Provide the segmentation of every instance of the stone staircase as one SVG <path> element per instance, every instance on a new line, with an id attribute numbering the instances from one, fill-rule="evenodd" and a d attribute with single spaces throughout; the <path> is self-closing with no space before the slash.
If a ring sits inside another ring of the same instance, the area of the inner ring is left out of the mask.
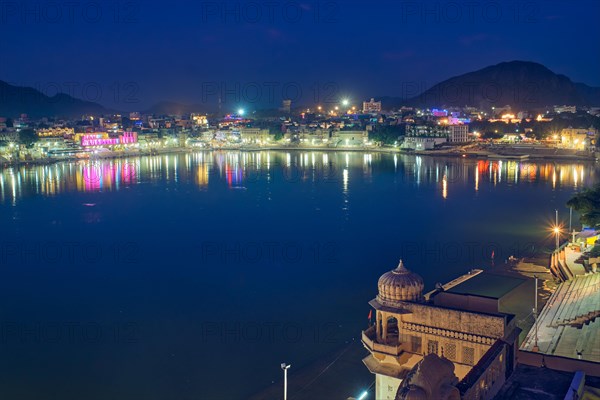
<path id="1" fill-rule="evenodd" d="M 553 327 L 568 326 L 580 327 L 589 322 L 593 321 L 600 316 L 600 273 L 592 273 L 575 277 L 561 285 L 560 292 L 555 294 L 555 300 L 562 300 L 560 306 L 553 316 L 549 325 Z"/>

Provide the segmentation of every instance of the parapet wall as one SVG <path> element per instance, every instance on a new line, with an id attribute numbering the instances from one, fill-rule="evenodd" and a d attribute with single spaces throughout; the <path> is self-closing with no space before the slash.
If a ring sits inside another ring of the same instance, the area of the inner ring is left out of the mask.
<path id="1" fill-rule="evenodd" d="M 425 304 L 411 303 L 405 303 L 402 307 L 412 312 L 412 314 L 403 316 L 402 320 L 406 322 L 410 322 L 435 328 L 457 331 L 466 334 L 480 335 L 495 338 L 501 338 L 505 336 L 505 317 L 481 313 L 457 310 L 435 306 L 429 306 Z"/>

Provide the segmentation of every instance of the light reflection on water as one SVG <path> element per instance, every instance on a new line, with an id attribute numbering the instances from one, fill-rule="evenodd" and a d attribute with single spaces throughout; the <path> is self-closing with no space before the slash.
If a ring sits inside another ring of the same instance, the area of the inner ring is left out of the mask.
<path id="1" fill-rule="evenodd" d="M 56 195 L 69 192 L 92 192 L 115 191 L 144 182 L 156 183 L 161 181 L 191 184 L 204 189 L 210 185 L 224 184 L 232 188 L 252 184 L 259 181 L 273 183 L 277 180 L 307 182 L 322 180 L 337 182 L 342 193 L 349 194 L 354 179 L 362 179 L 367 182 L 371 182 L 374 168 L 379 172 L 394 174 L 396 178 L 419 186 L 423 184 L 439 184 L 439 193 L 444 199 L 451 195 L 453 185 L 471 186 L 477 192 L 484 182 L 494 185 L 516 185 L 536 182 L 551 185 L 552 189 L 563 187 L 577 189 L 595 182 L 597 165 L 582 163 L 558 163 L 546 161 L 483 160 L 452 158 L 440 158 L 380 153 L 279 151 L 245 152 L 204 152 L 118 159 L 63 162 L 50 165 L 10 167 L 0 170 L 0 203 L 14 203 L 23 197 L 35 195 Z"/>
<path id="2" fill-rule="evenodd" d="M 139 326 L 139 343 L 92 346 L 88 343 L 24 343 L 5 346 L 5 368 L 0 371 L 6 382 L 19 382 L 19 361 L 41 366 L 36 378 L 40 388 L 51 379 L 41 368 L 54 359 L 56 380 L 71 373 L 89 399 L 109 398 L 123 389 L 123 398 L 166 398 L 173 395 L 172 387 L 185 387 L 194 399 L 245 398 L 280 377 L 279 363 L 285 358 L 298 366 L 312 362 L 355 337 L 359 340 L 369 302 L 376 293 L 378 276 L 396 266 L 399 256 L 433 289 L 435 282 L 446 282 L 472 268 L 488 268 L 492 247 L 498 260 L 514 255 L 542 254 L 548 241 L 544 215 L 554 219 L 554 210 L 562 207 L 575 190 L 598 180 L 598 164 L 483 160 L 353 152 L 264 151 L 260 152 L 202 152 L 0 169 L 0 202 L 8 212 L 0 213 L 4 235 L 0 245 L 2 307 L 0 321 L 22 320 L 27 328 L 37 321 L 98 321 L 111 327 L 128 320 Z M 291 326 L 304 333 L 299 341 L 267 339 L 267 330 L 260 339 L 206 333 L 204 327 L 227 322 L 226 329 L 238 326 Z M 84 368 L 74 374 L 81 353 L 106 365 L 124 365 L 122 384 L 108 385 Z M 230 386 L 228 376 L 213 372 L 231 370 L 241 384 Z M 57 393 L 73 393 L 72 386 L 56 388 Z M 169 363 L 157 368 L 156 360 L 164 355 Z M 88 261 L 83 250 L 95 251 L 96 257 Z M 358 358 L 355 367 L 368 375 Z"/>

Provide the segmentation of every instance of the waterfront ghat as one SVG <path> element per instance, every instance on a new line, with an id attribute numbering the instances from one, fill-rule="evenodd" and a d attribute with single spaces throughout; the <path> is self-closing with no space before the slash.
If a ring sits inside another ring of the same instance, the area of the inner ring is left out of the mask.
<path id="1" fill-rule="evenodd" d="M 483 315 L 503 313 L 508 316 L 511 322 L 520 332 L 518 343 L 522 342 L 533 323 L 532 309 L 534 302 L 534 275 L 539 278 L 540 305 L 543 305 L 556 287 L 554 280 L 546 266 L 540 265 L 545 263 L 543 257 L 532 259 L 523 259 L 513 263 L 504 263 L 481 270 L 473 270 L 442 285 L 439 290 L 433 290 L 424 295 L 432 304 L 437 293 L 436 304 L 460 310 L 476 310 Z M 363 333 L 362 344 L 354 339 L 338 351 L 310 365 L 295 371 L 289 386 L 290 398 L 296 400 L 307 400 L 317 398 L 328 398 L 344 400 L 348 398 L 357 398 L 366 390 L 370 396 L 375 396 L 376 386 L 371 374 L 365 372 L 366 368 L 357 366 L 356 360 L 363 359 L 368 369 L 386 374 L 394 374 L 390 363 L 381 369 L 372 357 L 365 357 L 370 348 L 377 348 L 387 354 L 383 349 L 391 343 L 397 337 L 408 337 L 399 333 L 384 341 L 385 345 L 375 344 L 374 325 Z M 456 360 L 454 373 L 461 379 L 465 379 L 473 366 L 460 362 L 461 355 L 451 349 L 455 347 L 444 339 L 438 351 L 445 356 Z M 277 399 L 282 389 L 283 382 L 278 380 L 250 398 L 250 400 L 264 400 Z M 398 375 L 404 379 L 423 357 L 415 356 L 414 361 L 405 360 L 403 372 Z M 572 376 L 561 376 L 568 388 Z M 386 395 L 375 399 L 388 399 Z M 395 389 L 390 391 L 393 399 Z M 430 351 L 424 348 L 423 352 Z"/>
<path id="2" fill-rule="evenodd" d="M 486 271 L 475 270 L 456 278 L 424 296 L 431 301 L 438 290 L 436 303 L 454 309 L 483 311 L 488 313 L 505 312 L 521 331 L 518 341 L 521 345 L 515 360 L 514 373 L 504 384 L 493 388 L 493 392 L 483 391 L 487 399 L 497 392 L 496 400 L 513 398 L 534 399 L 531 393 L 543 394 L 544 398 L 562 400 L 571 389 L 588 399 L 596 399 L 600 394 L 600 372 L 597 365 L 600 355 L 600 331 L 596 317 L 600 315 L 599 293 L 600 289 L 600 274 L 592 273 L 584 274 L 557 286 L 555 277 L 551 273 L 545 256 L 502 264 Z M 355 364 L 356 359 L 364 357 L 365 350 L 353 340 L 340 350 L 314 364 L 296 371 L 293 384 L 289 386 L 292 399 L 299 400 L 318 398 L 356 398 L 365 392 L 373 396 L 378 388 Z M 372 357 L 365 357 L 364 362 L 371 372 L 399 377 L 401 381 L 409 378 L 411 369 L 416 369 L 419 364 L 419 359 L 410 362 L 410 358 L 404 358 L 404 370 L 398 376 L 390 363 L 380 368 Z M 543 309 L 537 326 L 549 325 L 538 333 L 537 349 L 531 349 L 535 341 L 534 319 L 530 308 L 534 306 L 534 276 L 539 279 L 539 298 L 538 307 Z M 375 344 L 374 331 L 372 327 L 363 333 L 362 341 L 367 351 L 375 349 L 390 354 L 384 348 L 396 337 L 408 337 L 400 333 L 393 333 L 391 339 L 383 339 L 384 346 Z M 282 382 L 278 381 L 249 399 L 256 400 L 276 399 L 281 391 Z M 472 367 L 455 361 L 454 372 L 460 380 L 464 380 Z M 532 366 L 532 360 L 527 351 L 550 355 L 540 365 Z M 442 350 L 443 357 L 456 357 L 452 345 L 444 341 L 446 351 Z M 583 364 L 561 365 L 565 358 L 582 360 Z M 465 385 L 459 382 L 458 387 L 463 389 L 462 398 L 471 398 Z M 396 392 L 393 388 L 390 397 L 382 393 L 375 399 L 393 399 Z M 551 329 L 553 325 L 561 325 L 561 331 Z M 544 383 L 552 384 L 553 390 L 548 391 Z M 589 376 L 579 376 L 582 370 Z"/>
<path id="3" fill-rule="evenodd" d="M 537 323 L 530 332 L 521 347 L 523 360 L 528 360 L 549 366 L 564 363 L 566 369 L 570 365 L 579 365 L 575 367 L 593 375 L 600 375 L 600 317 L 600 273 L 590 273 L 577 276 L 561 284 L 550 298 L 541 312 Z M 536 357 L 542 354 L 546 357 Z"/>
<path id="4" fill-rule="evenodd" d="M 47 156 L 40 158 L 16 158 L 10 159 L 0 155 L 0 166 L 35 165 L 45 165 L 65 161 L 114 159 L 144 156 L 164 155 L 184 153 L 195 153 L 199 151 L 245 151 L 252 152 L 263 151 L 350 152 L 375 153 L 389 153 L 401 155 L 414 155 L 438 157 L 468 157 L 486 160 L 514 160 L 518 161 L 537 160 L 547 160 L 581 162 L 593 162 L 600 159 L 600 152 L 585 152 L 566 149 L 558 149 L 546 146 L 517 146 L 506 144 L 496 146 L 486 143 L 464 145 L 446 149 L 410 151 L 403 151 L 400 147 L 386 146 L 322 146 L 300 145 L 234 145 L 213 147 L 209 146 L 202 149 L 185 146 L 173 146 L 164 148 L 144 149 L 130 149 L 117 151 L 106 149 L 97 153 L 88 153 L 66 156 Z"/>
<path id="5" fill-rule="evenodd" d="M 519 357 L 523 363 L 535 366 L 545 366 L 564 371 L 580 370 L 593 376 L 600 376 L 600 274 L 598 270 L 599 258 L 589 257 L 588 253 L 598 239 L 600 232 L 592 229 L 588 229 L 581 232 L 572 234 L 572 240 L 557 248 L 552 254 L 549 267 L 560 283 L 543 308 L 536 323 L 528 333 L 527 337 L 520 347 Z"/>

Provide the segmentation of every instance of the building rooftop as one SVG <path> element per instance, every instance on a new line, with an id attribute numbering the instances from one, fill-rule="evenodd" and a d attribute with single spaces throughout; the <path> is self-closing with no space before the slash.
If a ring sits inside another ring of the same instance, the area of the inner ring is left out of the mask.
<path id="1" fill-rule="evenodd" d="M 506 399 L 521 400 L 563 400 L 569 389 L 574 373 L 556 371 L 551 369 L 535 367 L 524 365 L 518 365 L 513 373 L 493 400 L 502 400 Z"/>
<path id="2" fill-rule="evenodd" d="M 510 276 L 493 274 L 488 272 L 483 272 L 475 275 L 469 279 L 463 281 L 447 289 L 446 292 L 457 294 L 472 295 L 497 299 L 501 298 L 526 281 L 526 279 L 519 278 Z"/>

